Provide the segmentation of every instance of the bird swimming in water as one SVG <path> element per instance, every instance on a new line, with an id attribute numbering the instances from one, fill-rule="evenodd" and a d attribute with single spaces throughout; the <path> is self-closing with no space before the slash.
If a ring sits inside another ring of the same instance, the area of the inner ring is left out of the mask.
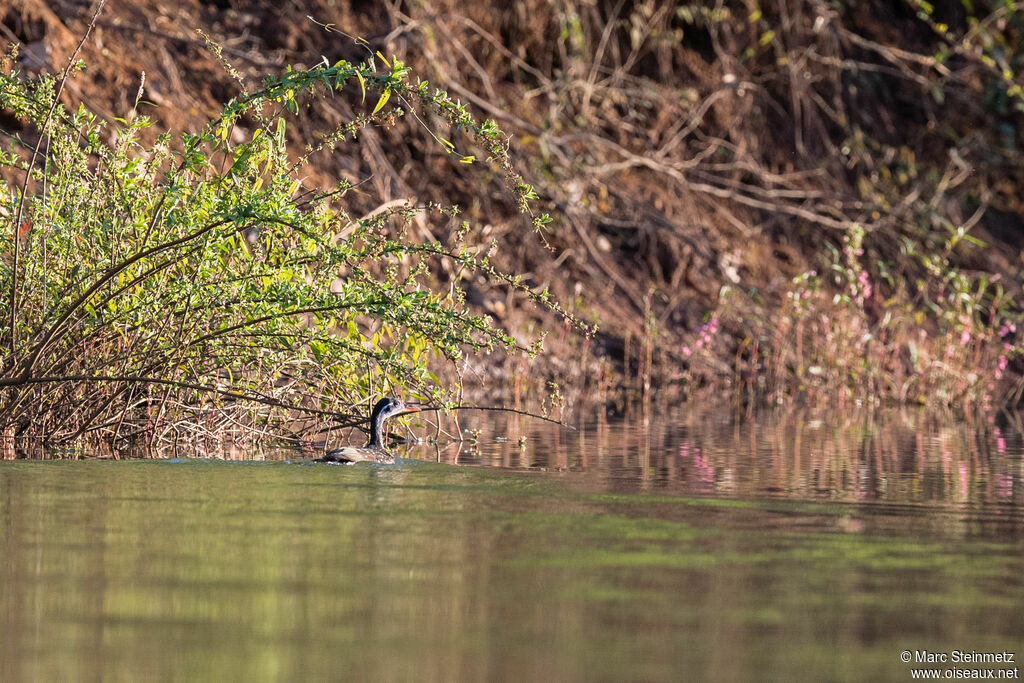
<path id="1" fill-rule="evenodd" d="M 386 450 L 383 444 L 383 424 L 386 419 L 403 414 L 419 412 L 419 408 L 408 406 L 399 399 L 391 398 L 382 398 L 374 407 L 371 414 L 370 438 L 368 444 L 364 447 L 347 446 L 332 450 L 327 453 L 321 458 L 316 459 L 315 462 L 340 463 L 374 462 L 375 463 L 390 464 L 395 462 L 394 456 Z"/>

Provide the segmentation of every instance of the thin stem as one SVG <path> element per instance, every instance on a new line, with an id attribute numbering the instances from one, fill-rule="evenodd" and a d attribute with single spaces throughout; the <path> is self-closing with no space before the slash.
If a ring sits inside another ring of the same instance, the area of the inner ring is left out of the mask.
<path id="1" fill-rule="evenodd" d="M 43 143 L 47 139 L 46 130 L 60 100 L 60 96 L 75 65 L 77 56 L 88 38 L 106 1 L 99 1 L 84 34 L 70 57 L 60 80 L 49 110 L 39 129 L 39 139 L 33 150 L 33 153 L 27 166 L 19 200 L 17 214 L 14 224 L 14 239 L 12 273 L 12 280 L 9 300 L 10 310 L 10 318 L 11 356 L 13 361 L 17 352 L 17 338 L 16 333 L 18 272 L 20 249 L 20 241 L 18 233 L 24 217 L 25 204 L 31 173 Z"/>

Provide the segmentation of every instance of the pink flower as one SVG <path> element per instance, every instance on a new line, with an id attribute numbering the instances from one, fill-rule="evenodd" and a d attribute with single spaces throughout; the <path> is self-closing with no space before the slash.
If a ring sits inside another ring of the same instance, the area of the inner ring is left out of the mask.
<path id="1" fill-rule="evenodd" d="M 961 335 L 961 344 L 965 345 L 969 343 L 971 338 L 970 331 L 965 329 Z"/>
<path id="2" fill-rule="evenodd" d="M 682 348 L 682 352 L 684 356 L 689 357 L 692 355 L 693 351 L 687 346 L 683 346 Z"/>

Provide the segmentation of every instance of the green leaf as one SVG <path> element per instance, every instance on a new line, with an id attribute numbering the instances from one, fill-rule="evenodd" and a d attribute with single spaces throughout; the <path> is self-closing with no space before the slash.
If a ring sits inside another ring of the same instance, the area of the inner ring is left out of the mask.
<path id="1" fill-rule="evenodd" d="M 365 97 L 366 93 L 365 82 L 363 77 L 361 73 L 357 71 L 355 74 L 360 86 L 361 96 L 361 102 L 365 102 Z"/>
<path id="2" fill-rule="evenodd" d="M 372 113 L 375 114 L 380 111 L 390 98 L 391 92 L 391 88 L 386 88 L 382 93 Z"/>

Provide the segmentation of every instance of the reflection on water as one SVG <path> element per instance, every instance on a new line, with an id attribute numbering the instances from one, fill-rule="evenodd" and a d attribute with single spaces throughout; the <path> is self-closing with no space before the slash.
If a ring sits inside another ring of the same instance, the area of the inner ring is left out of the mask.
<path id="1" fill-rule="evenodd" d="M 438 455 L 443 462 L 514 468 L 538 468 L 575 471 L 592 475 L 591 481 L 626 491 L 659 491 L 711 495 L 927 503 L 1024 503 L 1021 481 L 1021 424 L 1016 424 L 974 423 L 923 411 L 897 410 L 811 419 L 800 413 L 685 415 L 665 419 L 610 422 L 604 419 L 585 421 L 577 433 L 515 416 L 462 422 L 481 431 L 477 438 L 443 448 Z M 415 457 L 434 457 L 422 449 L 409 451 Z M 503 435 L 527 435 L 524 443 Z"/>
<path id="2" fill-rule="evenodd" d="M 796 415 L 690 416 L 639 423 L 596 421 L 576 433 L 509 416 L 463 419 L 463 426 L 481 431 L 465 442 L 409 445 L 400 454 L 414 458 L 393 466 L 329 467 L 295 460 L 295 452 L 263 451 L 246 456 L 278 462 L 162 461 L 0 461 L 0 680 L 130 679 L 237 680 L 908 680 L 910 667 L 898 659 L 903 649 L 1009 651 L 1024 657 L 1024 601 L 1021 431 L 1007 419 L 977 426 L 909 411 L 882 415 L 815 421 Z"/>

